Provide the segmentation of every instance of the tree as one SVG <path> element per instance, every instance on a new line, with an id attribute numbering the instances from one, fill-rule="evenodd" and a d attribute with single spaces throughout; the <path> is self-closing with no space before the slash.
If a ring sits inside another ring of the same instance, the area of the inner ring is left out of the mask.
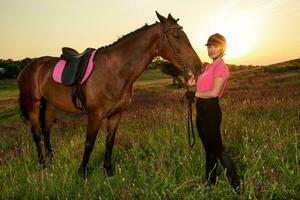
<path id="1" fill-rule="evenodd" d="M 30 58 L 26 58 L 22 60 L 13 61 L 15 60 L 9 59 L 6 60 L 0 59 L 0 78 L 16 78 L 20 70 L 30 62 L 33 60 Z"/>
<path id="2" fill-rule="evenodd" d="M 182 79 L 180 77 L 183 73 L 181 70 L 176 67 L 171 63 L 166 60 L 163 59 L 159 57 L 156 57 L 148 67 L 151 68 L 159 68 L 161 71 L 163 73 L 171 76 L 173 80 L 173 85 L 178 85 L 180 88 L 184 86 Z"/>

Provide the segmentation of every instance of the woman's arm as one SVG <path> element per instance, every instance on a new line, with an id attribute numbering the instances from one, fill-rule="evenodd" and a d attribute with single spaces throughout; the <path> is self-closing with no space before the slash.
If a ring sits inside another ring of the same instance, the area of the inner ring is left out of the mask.
<path id="1" fill-rule="evenodd" d="M 224 82 L 224 78 L 220 77 L 216 77 L 214 81 L 214 82 L 212 90 L 204 92 L 196 92 L 195 96 L 197 97 L 204 98 L 209 98 L 216 97 L 218 96 Z"/>

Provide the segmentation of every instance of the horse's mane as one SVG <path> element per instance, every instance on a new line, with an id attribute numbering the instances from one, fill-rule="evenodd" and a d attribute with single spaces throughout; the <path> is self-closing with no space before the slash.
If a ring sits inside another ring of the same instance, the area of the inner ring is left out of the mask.
<path id="1" fill-rule="evenodd" d="M 149 25 L 147 23 L 143 26 L 125 35 L 124 35 L 121 37 L 116 41 L 109 45 L 108 45 L 98 48 L 98 52 L 101 51 L 103 51 L 116 47 L 116 46 L 129 38 L 133 37 L 132 36 L 137 34 L 138 33 L 142 32 L 144 30 L 154 26 L 155 25 L 159 23 L 157 21 L 156 23 Z"/>

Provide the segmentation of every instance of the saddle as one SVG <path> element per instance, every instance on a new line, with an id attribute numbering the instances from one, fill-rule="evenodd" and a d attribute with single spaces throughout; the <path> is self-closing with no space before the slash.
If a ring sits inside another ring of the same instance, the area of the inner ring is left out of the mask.
<path id="1" fill-rule="evenodd" d="M 81 86 L 87 79 L 91 73 L 93 69 L 93 61 L 96 51 L 95 49 L 91 48 L 87 48 L 84 52 L 80 53 L 73 49 L 68 47 L 62 48 L 62 53 L 59 60 L 54 67 L 53 72 L 53 80 L 56 82 L 72 88 L 72 94 L 71 98 L 74 105 L 77 109 L 84 110 L 86 109 L 86 100 L 84 92 L 82 90 Z"/>
<path id="2" fill-rule="evenodd" d="M 69 86 L 73 85 L 78 81 L 82 81 L 79 79 L 82 79 L 87 68 L 91 54 L 94 49 L 92 48 L 87 48 L 84 52 L 80 53 L 79 53 L 74 49 L 68 47 L 64 47 L 63 49 L 62 47 L 62 54 L 60 58 L 66 61 L 66 62 L 61 78 L 62 84 Z"/>

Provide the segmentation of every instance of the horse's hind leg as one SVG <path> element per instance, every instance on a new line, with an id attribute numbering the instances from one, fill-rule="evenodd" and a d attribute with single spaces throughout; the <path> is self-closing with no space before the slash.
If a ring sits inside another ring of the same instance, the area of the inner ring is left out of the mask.
<path id="1" fill-rule="evenodd" d="M 108 133 L 106 139 L 106 148 L 104 166 L 103 164 L 104 170 L 107 176 L 111 176 L 113 175 L 113 171 L 111 161 L 113 147 L 114 145 L 115 135 L 122 113 L 119 113 L 115 115 L 108 119 L 107 130 Z"/>
<path id="2" fill-rule="evenodd" d="M 31 101 L 31 102 L 26 104 L 30 106 L 27 106 L 29 120 L 31 124 L 31 130 L 33 139 L 36 145 L 38 155 L 38 159 L 40 164 L 44 169 L 45 165 L 45 162 L 41 146 L 41 132 L 39 118 L 39 114 L 40 108 L 39 110 L 40 102 L 39 100 Z"/>
<path id="3" fill-rule="evenodd" d="M 51 145 L 50 140 L 50 136 L 51 128 L 53 124 L 55 119 L 55 115 L 56 107 L 55 107 L 51 104 L 47 102 L 47 104 L 45 110 L 45 118 L 44 125 L 41 125 L 42 132 L 43 132 L 45 148 L 46 155 L 49 160 L 52 160 L 53 154 Z"/>

